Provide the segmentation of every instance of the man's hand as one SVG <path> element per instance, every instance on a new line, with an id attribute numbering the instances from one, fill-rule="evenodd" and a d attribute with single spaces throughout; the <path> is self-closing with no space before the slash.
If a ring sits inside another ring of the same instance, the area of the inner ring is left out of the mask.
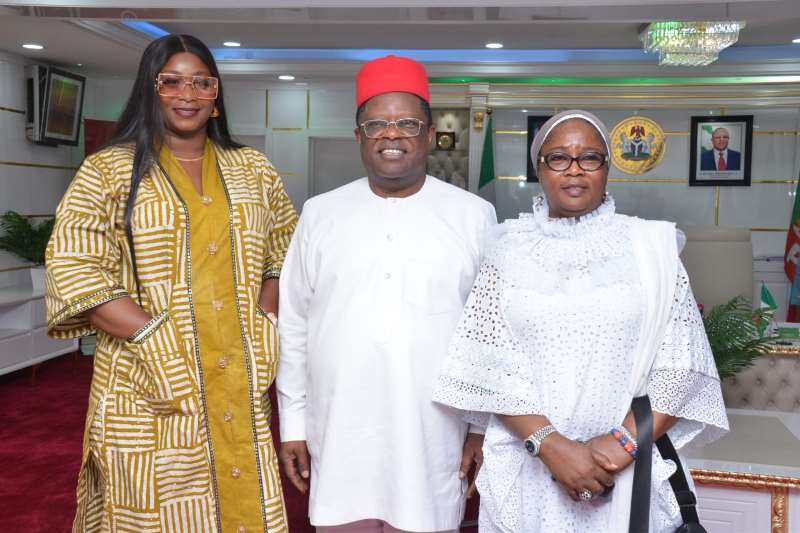
<path id="1" fill-rule="evenodd" d="M 467 498 L 470 498 L 476 491 L 476 480 L 483 461 L 482 446 L 485 435 L 474 433 L 468 433 L 463 448 L 461 464 L 459 470 L 459 479 L 466 479 L 473 464 L 475 465 L 472 479 L 467 492 Z"/>
<path id="2" fill-rule="evenodd" d="M 290 441 L 282 442 L 278 454 L 280 460 L 283 466 L 285 472 L 290 481 L 301 493 L 305 494 L 308 489 L 308 480 L 310 476 L 310 461 L 306 440 L 300 441 Z"/>

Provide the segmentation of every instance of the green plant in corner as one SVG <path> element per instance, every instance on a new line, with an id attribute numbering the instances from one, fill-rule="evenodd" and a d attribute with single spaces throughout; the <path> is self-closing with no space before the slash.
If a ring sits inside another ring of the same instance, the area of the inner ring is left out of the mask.
<path id="1" fill-rule="evenodd" d="M 29 262 L 39 265 L 45 264 L 45 250 L 54 226 L 54 218 L 50 217 L 37 224 L 33 224 L 30 218 L 21 215 L 13 211 L 8 211 L 0 217 L 0 229 L 4 230 L 0 238 L 0 250 L 8 251 Z"/>
<path id="2" fill-rule="evenodd" d="M 704 319 L 704 325 L 721 379 L 732 376 L 753 364 L 755 359 L 767 353 L 770 349 L 770 344 L 775 337 L 763 335 L 767 324 L 771 321 L 774 310 L 767 308 L 753 309 L 747 298 L 737 297 L 724 304 L 715 306 Z"/>

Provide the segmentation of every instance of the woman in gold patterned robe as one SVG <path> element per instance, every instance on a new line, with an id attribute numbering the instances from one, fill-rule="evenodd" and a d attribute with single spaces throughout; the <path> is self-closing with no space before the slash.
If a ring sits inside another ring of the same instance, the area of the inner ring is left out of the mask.
<path id="1" fill-rule="evenodd" d="M 192 36 L 170 35 L 152 42 L 143 54 L 134 88 L 108 147 L 86 158 L 57 209 L 55 227 L 47 251 L 47 300 L 49 333 L 58 339 L 97 333 L 97 344 L 77 492 L 78 504 L 74 532 L 288 532 L 275 452 L 268 422 L 271 409 L 267 395 L 277 364 L 277 280 L 297 216 L 272 165 L 257 151 L 235 143 L 228 132 L 218 70 L 208 48 Z"/>

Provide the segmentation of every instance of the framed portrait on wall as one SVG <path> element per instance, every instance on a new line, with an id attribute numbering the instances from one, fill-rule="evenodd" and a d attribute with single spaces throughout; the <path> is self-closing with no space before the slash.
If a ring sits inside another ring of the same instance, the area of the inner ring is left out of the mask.
<path id="1" fill-rule="evenodd" d="M 527 182 L 539 182 L 538 178 L 536 174 L 536 166 L 532 161 L 530 155 L 530 151 L 533 139 L 545 122 L 551 118 L 550 116 L 527 116 L 527 148 L 526 152 L 527 168 Z"/>
<path id="2" fill-rule="evenodd" d="M 690 147 L 690 163 L 689 186 L 751 186 L 751 170 L 753 115 L 739 115 L 737 116 L 691 116 Z"/>

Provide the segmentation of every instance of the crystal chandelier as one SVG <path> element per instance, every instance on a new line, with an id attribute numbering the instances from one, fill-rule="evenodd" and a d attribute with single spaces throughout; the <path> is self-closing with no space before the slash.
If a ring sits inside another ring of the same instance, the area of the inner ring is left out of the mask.
<path id="1" fill-rule="evenodd" d="M 689 21 L 667 21 L 650 23 L 640 34 L 640 39 L 646 52 L 657 52 L 659 56 L 659 65 L 684 66 L 702 66 L 707 65 L 717 60 L 720 51 L 732 45 L 737 41 L 740 29 L 745 28 L 745 21 L 731 21 L 695 22 Z"/>

